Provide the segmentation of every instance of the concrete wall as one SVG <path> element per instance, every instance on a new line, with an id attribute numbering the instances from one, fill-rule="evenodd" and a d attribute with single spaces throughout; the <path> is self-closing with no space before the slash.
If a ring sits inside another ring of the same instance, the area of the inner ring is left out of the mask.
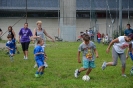
<path id="1" fill-rule="evenodd" d="M 49 35 L 51 35 L 53 37 L 58 35 L 58 19 L 53 18 L 55 19 L 50 18 L 52 19 L 42 18 L 28 18 L 29 28 L 33 31 L 34 28 L 36 28 L 36 21 L 41 20 L 43 22 L 42 27 L 45 28 Z M 76 39 L 77 37 L 78 36 L 80 31 L 84 31 L 84 33 L 86 29 L 87 31 L 90 27 L 90 19 L 77 19 L 76 22 Z M 3 32 L 7 31 L 8 26 L 10 26 L 11 24 L 11 26 L 19 20 L 19 18 L 0 18 L 0 28 L 2 28 Z M 100 33 L 106 33 L 106 19 L 98 19 L 97 22 L 98 26 L 99 24 L 99 29 Z M 25 19 L 22 19 L 21 21 L 16 24 L 13 28 L 15 31 L 17 35 L 18 38 L 18 33 L 20 29 L 21 27 L 22 29 L 24 22 L 25 24 Z M 123 19 L 123 26 L 125 27 L 128 21 L 126 20 L 128 19 Z M 7 39 L 6 36 L 7 36 L 7 32 L 2 38 L 5 40 Z M 133 25 L 133 21 L 131 18 L 130 22 L 131 26 Z M 117 24 L 115 23 L 114 23 L 115 25 Z"/>
<path id="2" fill-rule="evenodd" d="M 60 30 L 60 35 L 64 42 L 65 41 L 75 41 L 76 39 L 76 0 L 60 0 L 60 28 L 61 32 Z"/>

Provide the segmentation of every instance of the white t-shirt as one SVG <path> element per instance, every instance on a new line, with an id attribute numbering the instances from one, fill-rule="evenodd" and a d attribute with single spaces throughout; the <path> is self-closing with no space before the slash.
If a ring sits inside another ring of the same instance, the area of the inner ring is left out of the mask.
<path id="1" fill-rule="evenodd" d="M 125 49 L 129 46 L 130 43 L 131 45 L 131 42 L 126 42 L 124 37 L 126 36 L 120 36 L 119 38 L 118 36 L 119 43 L 114 43 L 113 48 L 114 46 L 114 48 L 117 53 L 124 53 Z"/>
<path id="2" fill-rule="evenodd" d="M 106 34 L 105 39 L 108 40 L 108 36 Z"/>

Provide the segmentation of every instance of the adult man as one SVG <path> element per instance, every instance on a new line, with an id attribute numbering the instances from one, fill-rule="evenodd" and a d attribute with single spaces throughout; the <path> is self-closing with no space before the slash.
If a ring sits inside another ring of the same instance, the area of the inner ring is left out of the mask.
<path id="1" fill-rule="evenodd" d="M 124 35 L 127 36 L 132 33 L 133 33 L 133 29 L 129 28 L 131 27 L 130 24 L 127 24 L 127 28 L 124 32 Z"/>

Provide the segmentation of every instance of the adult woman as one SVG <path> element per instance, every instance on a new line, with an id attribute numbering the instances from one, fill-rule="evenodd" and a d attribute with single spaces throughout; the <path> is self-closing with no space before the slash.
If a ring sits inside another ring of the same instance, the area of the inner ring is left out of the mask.
<path id="1" fill-rule="evenodd" d="M 48 34 L 45 30 L 45 29 L 42 28 L 42 21 L 37 21 L 36 24 L 37 24 L 37 28 L 34 29 L 33 34 L 35 40 L 36 38 L 35 43 L 35 47 L 37 44 L 37 38 L 42 38 L 44 41 L 44 46 L 41 47 L 45 47 L 46 42 L 45 39 L 45 35 L 48 37 L 54 42 L 54 39 L 49 35 Z M 46 62 L 45 63 L 45 67 L 47 67 L 48 66 Z M 36 63 L 35 66 L 33 67 L 36 67 Z"/>
<path id="2" fill-rule="evenodd" d="M 32 36 L 32 32 L 31 31 L 28 27 L 28 23 L 26 23 L 25 22 L 24 27 L 23 29 L 22 27 L 19 33 L 19 37 L 18 42 L 21 42 L 22 47 L 24 55 L 24 59 L 28 59 L 28 49 L 30 42 L 30 37 Z"/>
<path id="3" fill-rule="evenodd" d="M 16 36 L 15 32 L 12 28 L 12 26 L 9 26 L 8 29 L 8 35 L 11 35 L 12 36 L 12 40 L 13 38 L 16 42 Z M 19 54 L 18 47 L 17 49 L 16 43 L 15 41 L 15 46 L 18 54 Z"/>
<path id="4" fill-rule="evenodd" d="M 48 37 L 54 42 L 54 39 L 49 35 L 48 34 L 45 30 L 45 29 L 42 28 L 42 21 L 37 21 L 36 24 L 37 24 L 37 28 L 34 29 L 33 33 L 34 39 L 36 39 L 35 45 L 36 47 L 37 38 L 42 38 L 46 44 L 45 38 L 45 35 Z"/>

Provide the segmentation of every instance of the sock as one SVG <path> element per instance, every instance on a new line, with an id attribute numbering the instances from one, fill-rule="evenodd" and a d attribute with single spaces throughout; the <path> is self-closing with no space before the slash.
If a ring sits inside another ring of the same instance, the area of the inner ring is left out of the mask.
<path id="1" fill-rule="evenodd" d="M 37 72 L 36 70 L 36 74 L 39 74 L 38 70 Z"/>
<path id="2" fill-rule="evenodd" d="M 78 72 L 79 73 L 80 73 L 79 69 Z"/>
<path id="3" fill-rule="evenodd" d="M 40 75 L 43 75 L 44 72 L 40 72 Z"/>

